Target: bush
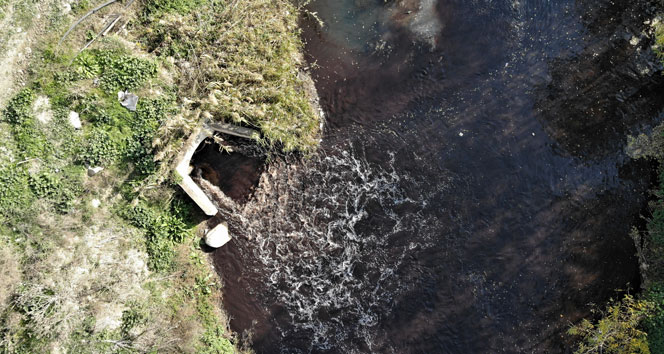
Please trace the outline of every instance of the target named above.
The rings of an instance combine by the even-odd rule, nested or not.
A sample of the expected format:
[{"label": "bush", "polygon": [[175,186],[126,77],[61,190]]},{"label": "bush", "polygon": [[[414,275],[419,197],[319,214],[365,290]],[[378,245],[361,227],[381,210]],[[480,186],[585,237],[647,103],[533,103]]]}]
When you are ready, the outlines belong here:
[{"label": "bush", "polygon": [[653,303],[646,301],[637,301],[630,295],[626,295],[621,302],[616,302],[609,305],[605,311],[601,313],[602,316],[598,322],[594,324],[585,319],[579,324],[569,329],[568,334],[580,337],[581,341],[575,354],[595,353],[620,354],[626,353],[637,354],[649,354],[647,334],[640,327],[641,321],[652,313]]},{"label": "bush", "polygon": [[664,283],[660,282],[650,286],[645,295],[645,299],[653,304],[653,313],[646,319],[644,327],[648,335],[648,343],[652,353],[664,353]]}]

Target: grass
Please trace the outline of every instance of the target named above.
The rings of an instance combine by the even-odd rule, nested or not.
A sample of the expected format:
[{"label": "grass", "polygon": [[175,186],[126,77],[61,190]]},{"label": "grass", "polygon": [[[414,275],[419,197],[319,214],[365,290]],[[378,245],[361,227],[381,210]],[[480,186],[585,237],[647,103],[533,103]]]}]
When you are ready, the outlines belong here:
[{"label": "grass", "polygon": [[[310,152],[318,145],[319,121],[311,104],[313,96],[299,76],[302,67],[296,8],[288,1],[148,0],[139,2],[128,18],[129,37],[110,36],[98,41],[88,50],[75,54],[96,25],[85,25],[75,30],[62,47],[53,47],[74,17],[54,12],[51,18],[37,23],[49,31],[33,46],[34,59],[28,67],[27,84],[7,102],[0,117],[0,249],[0,262],[5,270],[0,287],[0,351],[10,353],[59,352],[91,353],[108,352],[174,352],[223,353],[238,352],[237,343],[220,308],[221,286],[198,244],[196,221],[202,218],[199,211],[178,193],[170,174],[172,157],[190,129],[205,120],[226,121],[260,129],[259,143],[272,150]],[[14,8],[19,24],[31,25],[25,14],[37,3],[4,1],[0,8]],[[140,97],[136,112],[130,112],[117,102],[117,91],[130,90]],[[97,4],[82,0],[71,4],[73,14],[80,15]],[[69,125],[70,112],[78,113],[83,124],[79,130]],[[87,176],[87,166],[105,167],[99,175]],[[100,207],[92,207],[93,198],[102,202]]]},{"label": "grass", "polygon": [[320,121],[312,105],[314,94],[300,77],[303,65],[301,53],[302,46],[297,25],[298,9],[288,0],[260,0],[234,1],[212,0],[203,2],[192,0],[183,5],[184,9],[196,8],[196,12],[174,11],[173,0],[147,1],[147,9],[168,9],[159,16],[142,16],[145,32],[136,38],[148,51],[170,65],[172,71],[177,73],[176,83],[185,108],[184,114],[160,130],[158,144],[162,156],[167,162],[180,145],[182,133],[202,120],[227,122],[256,128],[261,132],[260,143],[267,147],[288,152],[296,151],[311,152],[318,146]]},{"label": "grass", "polygon": [[[18,254],[20,259],[11,263],[26,265],[9,271],[0,321],[0,351],[14,353],[48,352],[62,350],[76,352],[197,351],[211,341],[225,352],[236,351],[218,308],[219,291],[191,291],[182,284],[201,278],[217,278],[205,262],[201,263],[200,250],[180,246],[198,241],[190,212],[182,211],[193,207],[174,198],[174,190],[167,185],[156,188],[158,192],[146,197],[136,191],[155,170],[151,147],[152,139],[159,126],[174,109],[174,101],[167,96],[141,100],[137,112],[114,109],[112,105],[119,105],[104,87],[91,88],[83,93],[72,91],[87,79],[78,77],[60,87],[69,91],[61,97],[51,97],[53,117],[49,122],[38,122],[32,109],[35,98],[49,93],[36,80],[34,85],[17,93],[4,110],[0,124],[8,128],[3,136],[4,157],[0,166],[0,215],[4,220],[0,235],[0,252]],[[65,118],[70,110],[85,111],[83,129],[75,131]],[[101,165],[107,168],[102,176],[87,177],[86,164]],[[100,211],[90,207],[89,201],[97,196],[109,205]],[[80,145],[60,150],[63,140],[74,140]],[[165,290],[158,294],[142,288],[158,286]],[[172,329],[185,326],[195,328],[188,332],[178,332]],[[184,314],[181,309],[199,309],[201,303],[206,305],[203,309]],[[109,52],[94,53],[107,56]]]}]

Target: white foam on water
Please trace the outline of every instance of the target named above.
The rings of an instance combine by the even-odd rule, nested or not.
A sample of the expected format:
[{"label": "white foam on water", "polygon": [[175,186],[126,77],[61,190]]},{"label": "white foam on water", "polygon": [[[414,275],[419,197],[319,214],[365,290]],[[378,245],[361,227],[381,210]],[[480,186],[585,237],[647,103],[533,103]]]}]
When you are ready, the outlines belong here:
[{"label": "white foam on water", "polygon": [[[319,156],[299,166],[282,163],[272,164],[264,174],[254,197],[243,206],[234,205],[233,221],[250,241],[247,248],[259,262],[260,274],[264,274],[265,292],[271,298],[286,309],[292,325],[291,331],[305,334],[311,341],[308,351],[336,348],[352,353],[358,345],[349,343],[349,339],[362,341],[365,347],[372,347],[380,320],[388,316],[395,297],[407,290],[410,284],[399,282],[397,272],[405,257],[419,247],[426,247],[415,242],[393,242],[404,237],[410,237],[427,222],[421,213],[431,195],[423,192],[414,197],[406,195],[404,185],[408,185],[410,191],[414,182],[407,176],[401,176],[392,168],[394,161],[388,161],[389,170],[370,164],[362,155],[352,151],[343,151],[337,155]],[[412,211],[406,213],[394,211],[396,207]],[[282,329],[282,336],[289,336],[288,329]],[[298,350],[294,348],[282,348],[288,351]]]}]

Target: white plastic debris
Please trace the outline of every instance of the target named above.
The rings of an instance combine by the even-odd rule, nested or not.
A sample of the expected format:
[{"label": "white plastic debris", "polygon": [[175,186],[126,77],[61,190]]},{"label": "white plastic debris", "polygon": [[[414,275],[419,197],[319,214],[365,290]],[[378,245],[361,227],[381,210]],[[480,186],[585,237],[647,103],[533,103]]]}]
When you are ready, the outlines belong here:
[{"label": "white plastic debris", "polygon": [[121,104],[124,107],[131,111],[136,111],[137,102],[139,97],[136,95],[127,91],[119,91],[118,94],[118,100]]},{"label": "white plastic debris", "polygon": [[98,199],[92,199],[91,202],[91,204],[93,208],[97,208],[101,205],[101,201]]}]

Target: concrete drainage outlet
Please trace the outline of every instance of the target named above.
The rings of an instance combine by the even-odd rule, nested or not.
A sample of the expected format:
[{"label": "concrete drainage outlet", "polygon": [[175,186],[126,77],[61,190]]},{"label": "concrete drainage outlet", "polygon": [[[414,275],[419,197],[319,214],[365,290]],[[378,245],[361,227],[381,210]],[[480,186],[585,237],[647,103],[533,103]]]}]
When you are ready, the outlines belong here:
[{"label": "concrete drainage outlet", "polygon": [[[198,147],[204,140],[213,136],[215,132],[227,134],[243,138],[249,139],[253,138],[259,133],[252,129],[220,123],[208,123],[198,128],[190,137],[185,144],[184,148],[180,153],[177,160],[175,171],[182,179],[179,184],[181,187],[203,211],[207,216],[215,216],[218,212],[217,206],[213,203],[202,189],[195,183],[190,175],[192,168],[190,164],[193,156]],[[228,226],[224,221],[206,234],[205,238],[205,242],[209,247],[218,248],[224,245],[231,239],[228,231]]]}]

